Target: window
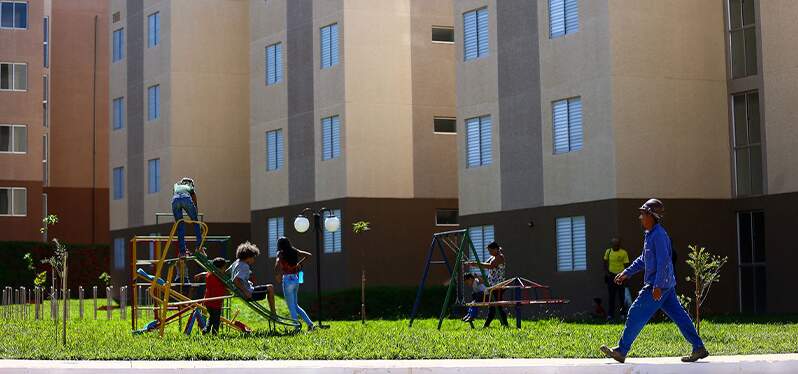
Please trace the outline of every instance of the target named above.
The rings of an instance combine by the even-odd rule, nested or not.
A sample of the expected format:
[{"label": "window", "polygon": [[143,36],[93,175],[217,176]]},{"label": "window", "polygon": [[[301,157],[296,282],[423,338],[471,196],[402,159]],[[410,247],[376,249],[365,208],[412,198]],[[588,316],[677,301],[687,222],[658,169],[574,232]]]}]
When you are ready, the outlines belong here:
[{"label": "window", "polygon": [[160,15],[159,11],[149,15],[148,18],[148,48],[152,48],[156,46],[160,43]]},{"label": "window", "polygon": [[456,118],[434,117],[434,132],[444,134],[456,134]]},{"label": "window", "polygon": [[737,196],[760,195],[764,193],[762,144],[758,96],[758,91],[732,95],[734,137],[733,152],[733,159],[735,167],[735,190]]},{"label": "window", "polygon": [[124,98],[120,97],[113,100],[113,129],[115,130],[123,128],[123,116],[124,110],[123,103],[123,99]]},{"label": "window", "polygon": [[740,284],[739,291],[740,312],[753,314],[766,312],[767,300],[766,275],[765,224],[764,212],[755,211],[753,212],[739,212],[737,216],[738,220],[738,256],[739,280]]},{"label": "window", "polygon": [[266,85],[272,85],[282,81],[281,45],[280,42],[266,47],[265,54],[265,73]]},{"label": "window", "polygon": [[492,129],[490,116],[483,116],[466,120],[466,139],[467,167],[477,167],[491,164],[492,160]]},{"label": "window", "polygon": [[0,1],[0,28],[27,29],[28,9],[28,4],[24,1]]},{"label": "window", "polygon": [[553,102],[552,106],[553,116],[553,131],[554,153],[557,154],[571,152],[581,150],[583,146],[582,113],[582,109],[581,98],[577,97]]},{"label": "window", "polygon": [[436,209],[436,226],[458,226],[458,209]]},{"label": "window", "polygon": [[754,0],[729,0],[728,4],[729,12],[729,27],[730,47],[731,69],[732,78],[738,78],[757,74],[757,47]]},{"label": "window", "polygon": [[43,23],[43,65],[45,68],[49,67],[49,28],[49,18],[44,16]]},{"label": "window", "polygon": [[112,16],[112,23],[116,23],[120,21],[121,19],[121,13],[119,12],[114,12]]},{"label": "window", "polygon": [[160,116],[160,85],[156,85],[148,87],[148,121],[157,120]]},{"label": "window", "polygon": [[329,160],[338,158],[341,154],[340,135],[340,116],[333,116],[322,119],[322,160]]},{"label": "window", "polygon": [[440,43],[454,43],[454,31],[453,27],[433,26],[432,29],[432,41]]},{"label": "window", "polygon": [[27,64],[23,63],[0,63],[0,90],[23,91],[27,91]]},{"label": "window", "polygon": [[43,103],[46,104],[48,100],[49,87],[48,82],[48,78],[47,76],[43,76],[42,78],[43,86]]},{"label": "window", "polygon": [[148,161],[148,193],[158,193],[160,190],[160,159],[152,159]]},{"label": "window", "polygon": [[565,35],[575,33],[579,31],[579,23],[578,0],[549,0],[549,14],[550,38],[554,38]]},{"label": "window", "polygon": [[267,164],[266,171],[274,171],[282,169],[284,160],[283,151],[283,134],[282,129],[266,132],[266,162]]},{"label": "window", "polygon": [[[475,250],[479,256],[479,260],[484,262],[490,258],[490,254],[487,249],[487,245],[494,241],[494,225],[487,225],[483,226],[477,226],[468,228],[468,233]],[[472,253],[468,253],[468,258],[471,258]],[[475,272],[479,272],[478,268],[476,268]]]},{"label": "window", "polygon": [[583,271],[587,269],[586,240],[585,216],[556,218],[557,265],[558,271]]},{"label": "window", "polygon": [[463,14],[464,45],[463,46],[465,61],[483,57],[488,55],[489,42],[488,11],[486,7],[481,9],[470,11]]},{"label": "window", "polygon": [[0,216],[27,216],[27,192],[26,188],[0,188]]},{"label": "window", "polygon": [[119,270],[124,268],[126,256],[125,258],[125,238],[114,238],[114,265],[115,269]]},{"label": "window", "polygon": [[[339,230],[335,232],[330,232],[326,230],[323,230],[324,234],[323,240],[324,246],[324,253],[338,253],[342,252],[341,234],[342,230],[339,227]],[[347,227],[343,223],[341,212],[342,211],[337,209],[332,212],[334,216],[339,218],[341,221],[341,228]]]},{"label": "window", "polygon": [[274,217],[272,218],[268,218],[267,223],[267,238],[268,257],[277,257],[277,242],[279,238],[284,236],[284,217]]},{"label": "window", "polygon": [[339,51],[338,24],[332,24],[321,28],[320,33],[321,61],[321,68],[323,69],[331,67],[338,64],[339,60]]},{"label": "window", "polygon": [[45,133],[43,136],[43,145],[42,149],[43,149],[42,161],[43,181],[44,186],[48,186],[49,178],[48,161],[49,157],[48,153],[49,153],[48,137]]},{"label": "window", "polygon": [[118,167],[113,169],[113,200],[121,200],[124,196],[124,167]]},{"label": "window", "polygon": [[0,125],[0,153],[16,153],[23,154],[27,152],[27,127],[24,125]]},{"label": "window", "polygon": [[123,29],[121,28],[114,31],[113,34],[113,45],[112,58],[112,62],[116,62],[122,59],[124,56],[123,50],[124,46]]}]

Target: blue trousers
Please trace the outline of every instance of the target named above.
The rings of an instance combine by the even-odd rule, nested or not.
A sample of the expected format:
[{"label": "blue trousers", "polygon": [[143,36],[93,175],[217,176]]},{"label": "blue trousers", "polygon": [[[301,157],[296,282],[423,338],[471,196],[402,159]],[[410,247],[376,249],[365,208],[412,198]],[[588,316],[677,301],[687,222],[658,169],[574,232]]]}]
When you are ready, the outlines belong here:
[{"label": "blue trousers", "polygon": [[282,278],[282,285],[284,297],[292,320],[297,321],[298,314],[308,326],[313,326],[314,324],[307,314],[298,304],[298,291],[299,285],[298,276],[295,274],[284,274]]},{"label": "blue trousers", "polygon": [[675,322],[681,333],[692,345],[694,350],[704,347],[704,343],[699,336],[689,316],[679,302],[674,288],[666,289],[662,289],[662,294],[660,300],[654,300],[653,295],[653,288],[647,284],[640,292],[630,308],[624,330],[621,338],[619,342],[619,351],[625,355],[629,352],[634,341],[645,325],[657,311],[661,309],[669,318]]},{"label": "blue trousers", "polygon": [[[190,197],[181,196],[172,198],[172,209],[175,221],[179,220],[183,218],[183,211],[185,211],[191,220],[198,221],[198,217],[196,207]],[[186,253],[185,233],[184,225],[181,221],[177,229],[179,248],[180,254],[183,255]],[[196,239],[196,245],[198,248],[202,240],[202,232],[199,224],[195,224],[194,227]]]}]

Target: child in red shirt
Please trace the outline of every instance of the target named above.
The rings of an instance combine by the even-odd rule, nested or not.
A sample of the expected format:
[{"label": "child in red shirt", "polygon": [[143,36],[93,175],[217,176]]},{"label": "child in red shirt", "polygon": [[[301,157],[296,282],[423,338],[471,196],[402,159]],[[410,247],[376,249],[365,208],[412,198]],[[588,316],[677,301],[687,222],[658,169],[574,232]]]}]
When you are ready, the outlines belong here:
[{"label": "child in red shirt", "polygon": [[[205,301],[204,304],[209,314],[209,319],[203,333],[208,333],[217,334],[220,325],[220,321],[223,303],[223,299]],[[227,291],[224,285],[214,274],[205,272],[196,275],[195,279],[205,276],[206,285],[204,298],[213,298],[227,295]],[[227,264],[227,262],[224,258],[218,257],[212,260],[213,265],[222,272],[224,272]]]}]

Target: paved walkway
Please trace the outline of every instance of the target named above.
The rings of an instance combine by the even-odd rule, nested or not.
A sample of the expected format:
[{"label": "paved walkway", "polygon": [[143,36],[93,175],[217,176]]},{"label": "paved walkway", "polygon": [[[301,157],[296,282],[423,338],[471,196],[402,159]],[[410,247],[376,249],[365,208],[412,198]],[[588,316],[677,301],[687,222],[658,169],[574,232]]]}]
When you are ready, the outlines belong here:
[{"label": "paved walkway", "polygon": [[404,373],[447,373],[470,374],[498,373],[505,374],[528,373],[555,373],[559,374],[582,373],[600,374],[663,373],[798,373],[798,354],[778,355],[730,356],[711,357],[704,361],[692,364],[681,363],[678,358],[629,359],[626,364],[616,364],[604,359],[506,359],[484,360],[391,360],[335,361],[52,361],[0,360],[0,373],[5,374],[75,373],[144,374],[169,373],[202,374],[208,373],[263,374],[296,374],[318,372],[341,374]]}]

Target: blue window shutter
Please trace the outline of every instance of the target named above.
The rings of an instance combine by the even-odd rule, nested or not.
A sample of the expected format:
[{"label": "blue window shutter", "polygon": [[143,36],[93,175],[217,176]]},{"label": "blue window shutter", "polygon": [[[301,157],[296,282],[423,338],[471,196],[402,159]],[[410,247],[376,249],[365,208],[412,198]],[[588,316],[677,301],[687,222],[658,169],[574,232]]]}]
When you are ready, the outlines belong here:
[{"label": "blue window shutter", "polygon": [[332,120],[330,117],[322,119],[321,139],[322,147],[322,160],[329,160],[331,157],[332,146],[331,141],[331,136]]},{"label": "blue window shutter", "polygon": [[478,118],[473,118],[466,120],[466,148],[467,156],[466,154],[467,167],[472,167],[479,166],[481,158],[480,141],[480,127]]},{"label": "blue window shutter", "polygon": [[[472,227],[468,229],[469,237],[470,237],[475,250],[480,257],[484,256],[485,247],[484,249],[485,244],[483,238],[483,226],[475,226],[477,227]],[[470,259],[472,254],[473,253],[468,253]]]},{"label": "blue window shutter", "polygon": [[579,19],[578,4],[578,0],[565,0],[564,8],[565,28],[565,33],[568,34],[578,32],[579,28]]},{"label": "blue window shutter", "polygon": [[572,226],[572,222],[570,217],[556,218],[556,232],[557,254],[557,267],[558,271],[573,271],[573,263]]},{"label": "blue window shutter", "polygon": [[155,43],[156,45],[160,44],[160,12],[156,12],[158,13],[155,13]]},{"label": "blue window shutter", "polygon": [[148,87],[147,93],[148,103],[148,120],[152,120],[154,116],[154,87]]},{"label": "blue window shutter", "polygon": [[160,118],[160,85],[156,85],[155,88],[155,109],[156,107],[155,115],[155,119]]},{"label": "blue window shutter", "polygon": [[335,248],[334,243],[334,234],[326,230],[323,230],[323,241],[324,253],[333,253]]},{"label": "blue window shutter", "polygon": [[113,193],[114,197],[114,200],[122,199],[124,196],[124,178],[123,167],[118,167],[113,169],[113,173],[114,189]]},{"label": "blue window shutter", "polygon": [[271,54],[272,46],[267,46],[264,53],[265,79],[265,85],[269,85],[273,83],[273,73],[271,64],[272,64]]},{"label": "blue window shutter", "polygon": [[321,28],[320,33],[320,52],[321,68],[326,68],[331,66],[331,56],[330,33],[330,27],[329,26]]},{"label": "blue window shutter", "polygon": [[147,17],[148,19],[148,47],[150,48],[154,46],[155,44],[155,14],[152,14]]},{"label": "blue window shutter", "polygon": [[477,21],[478,53],[477,53],[479,57],[487,56],[489,47],[489,23],[488,18],[489,14],[487,8],[484,8],[477,11]]},{"label": "blue window shutter", "polygon": [[154,189],[153,184],[154,186],[154,160],[149,160],[148,163],[148,193],[153,193]]},{"label": "blue window shutter", "polygon": [[585,216],[572,217],[572,235],[573,257],[573,271],[582,271],[587,269],[586,238],[586,231]]},{"label": "blue window shutter", "polygon": [[274,51],[274,83],[282,82],[282,73],[281,50],[281,43],[275,44]]},{"label": "blue window shutter", "polygon": [[341,131],[340,116],[335,116],[331,118],[332,123],[332,127],[331,132],[332,132],[331,145],[332,150],[331,158],[336,158],[340,157],[341,153]]},{"label": "blue window shutter", "polygon": [[330,53],[330,66],[337,65],[339,61],[339,44],[338,25],[334,24],[329,27],[331,28],[330,33],[330,46],[331,44]]},{"label": "blue window shutter", "polygon": [[14,28],[25,29],[27,28],[28,11],[27,13],[28,4],[24,2],[17,2],[13,4],[15,7]]},{"label": "blue window shutter", "polygon": [[549,0],[549,16],[550,34],[550,38],[558,37],[564,35],[566,30],[565,21],[565,0]]},{"label": "blue window shutter", "polygon": [[477,25],[477,16],[476,11],[471,11],[463,14],[463,27],[464,35],[463,40],[464,60],[467,61],[478,57],[478,48]]},{"label": "blue window shutter", "polygon": [[483,238],[482,259],[483,261],[487,261],[490,256],[490,252],[486,249],[487,245],[494,241],[494,225],[488,225],[483,227]]},{"label": "blue window shutter", "polygon": [[487,165],[491,164],[492,160],[492,131],[491,116],[485,116],[480,118],[480,165]]},{"label": "blue window shutter", "polygon": [[276,131],[276,142],[275,140],[276,146],[275,150],[276,156],[276,170],[282,169],[284,160],[283,141],[283,130],[281,129]]},{"label": "blue window shutter", "polygon": [[0,4],[2,15],[2,19],[0,22],[0,26],[4,28],[12,28],[14,25],[14,12],[13,8],[14,4],[9,2],[2,2]]},{"label": "blue window shutter", "polygon": [[280,229],[282,217],[276,217],[274,218],[268,218],[267,222],[268,252],[269,257],[277,257],[277,240],[281,235]]},{"label": "blue window shutter", "polygon": [[568,122],[569,142],[570,144],[569,151],[576,151],[582,149],[583,144],[582,109],[581,98],[568,99]]},{"label": "blue window shutter", "polygon": [[276,142],[275,144],[276,139],[273,131],[266,132],[266,170],[269,171],[275,170],[274,159],[274,153],[276,146]]},{"label": "blue window shutter", "polygon": [[[334,243],[333,251],[337,253],[342,252],[342,231],[339,227],[339,230],[333,233]],[[334,216],[338,217],[341,223],[341,228],[345,227],[343,224],[343,220],[341,210],[337,209],[333,211]]]},{"label": "blue window shutter", "polygon": [[552,115],[553,131],[554,153],[556,154],[568,152],[570,148],[569,144],[568,109],[568,104],[567,100],[560,100],[553,103],[552,107],[553,117]]}]

